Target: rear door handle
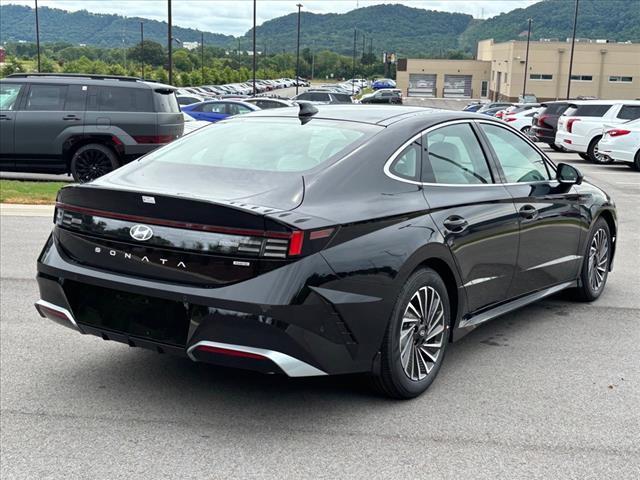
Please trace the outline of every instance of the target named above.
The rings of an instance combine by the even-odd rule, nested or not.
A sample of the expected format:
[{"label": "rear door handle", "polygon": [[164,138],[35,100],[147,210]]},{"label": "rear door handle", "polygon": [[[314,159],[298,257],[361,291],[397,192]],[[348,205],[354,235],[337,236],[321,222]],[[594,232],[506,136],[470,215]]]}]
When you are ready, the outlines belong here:
[{"label": "rear door handle", "polygon": [[528,204],[523,206],[519,209],[519,215],[523,218],[529,220],[535,219],[538,215],[538,210],[533,206]]},{"label": "rear door handle", "polygon": [[443,224],[448,230],[452,232],[457,233],[461,232],[467,228],[468,223],[465,219],[457,215],[453,215],[444,220]]},{"label": "rear door handle", "polygon": [[80,119],[78,116],[74,115],[67,115],[62,118],[63,120],[68,121],[74,120],[75,121],[79,121]]}]

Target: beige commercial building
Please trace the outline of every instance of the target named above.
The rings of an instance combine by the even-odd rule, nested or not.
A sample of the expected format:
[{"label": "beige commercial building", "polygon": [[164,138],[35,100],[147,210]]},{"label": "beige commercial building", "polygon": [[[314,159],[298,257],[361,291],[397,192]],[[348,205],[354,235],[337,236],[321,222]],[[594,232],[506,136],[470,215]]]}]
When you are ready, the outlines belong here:
[{"label": "beige commercial building", "polygon": [[[570,42],[548,41],[531,41],[529,49],[529,57],[525,88],[525,69],[526,41],[514,41],[496,43],[491,39],[478,42],[477,60],[399,59],[397,67],[397,85],[407,96],[416,96],[460,98],[488,98],[492,100],[517,101],[524,87],[527,94],[533,94],[540,100],[552,100],[566,98],[569,72]],[[595,97],[606,99],[640,99],[640,44],[622,43],[609,43],[597,40],[579,40],[575,44],[570,97]]]}]

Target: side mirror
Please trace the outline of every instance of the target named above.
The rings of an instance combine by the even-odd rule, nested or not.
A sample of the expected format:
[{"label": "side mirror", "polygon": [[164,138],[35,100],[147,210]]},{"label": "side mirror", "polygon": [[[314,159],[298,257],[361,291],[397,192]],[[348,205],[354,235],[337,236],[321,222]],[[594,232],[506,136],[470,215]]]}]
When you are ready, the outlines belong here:
[{"label": "side mirror", "polygon": [[557,164],[556,179],[560,184],[580,185],[582,182],[584,177],[582,173],[576,168],[571,165],[564,163]]}]

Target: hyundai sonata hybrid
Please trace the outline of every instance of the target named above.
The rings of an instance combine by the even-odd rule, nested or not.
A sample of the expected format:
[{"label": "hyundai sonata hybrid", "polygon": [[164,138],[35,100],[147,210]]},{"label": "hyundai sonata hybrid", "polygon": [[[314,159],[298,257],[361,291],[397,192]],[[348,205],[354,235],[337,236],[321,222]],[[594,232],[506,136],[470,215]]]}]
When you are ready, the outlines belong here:
[{"label": "hyundai sonata hybrid", "polygon": [[592,301],[602,295],[616,247],[617,223],[613,200],[568,164],[555,165],[528,138],[500,121],[483,115],[409,107],[346,105],[320,106],[304,103],[296,107],[256,112],[227,120],[195,132],[90,183],[65,187],[58,194],[52,233],[38,260],[39,314],[84,334],[205,362],[297,377],[367,372],[381,391],[394,398],[413,398],[427,389],[440,369],[448,345],[488,320],[565,289],[573,289],[576,299]]}]

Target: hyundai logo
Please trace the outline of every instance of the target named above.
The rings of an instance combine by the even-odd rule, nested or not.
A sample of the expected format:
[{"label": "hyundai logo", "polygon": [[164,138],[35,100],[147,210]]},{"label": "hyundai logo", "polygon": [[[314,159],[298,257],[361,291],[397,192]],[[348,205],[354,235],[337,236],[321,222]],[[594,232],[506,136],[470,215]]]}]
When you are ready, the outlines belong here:
[{"label": "hyundai logo", "polygon": [[148,226],[139,224],[131,227],[129,231],[131,237],[138,241],[145,241],[150,239],[153,235],[153,230]]}]

